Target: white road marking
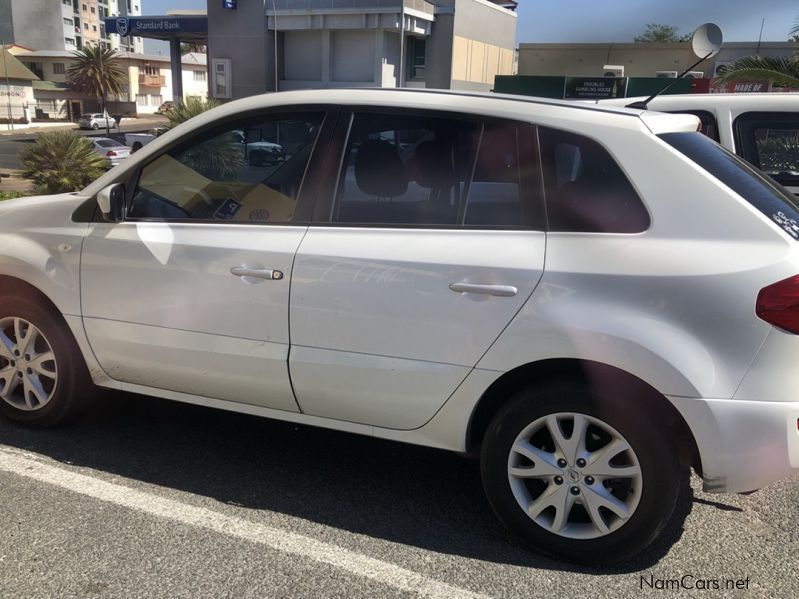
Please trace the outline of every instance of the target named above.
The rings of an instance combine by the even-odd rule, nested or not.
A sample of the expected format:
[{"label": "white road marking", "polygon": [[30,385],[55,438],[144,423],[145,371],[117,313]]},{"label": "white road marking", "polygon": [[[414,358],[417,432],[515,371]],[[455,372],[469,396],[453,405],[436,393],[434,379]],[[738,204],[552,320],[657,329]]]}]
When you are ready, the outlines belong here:
[{"label": "white road marking", "polygon": [[290,531],[257,523],[204,508],[190,505],[118,484],[108,482],[43,462],[34,455],[0,447],[0,470],[51,485],[103,501],[182,524],[197,527],[265,546],[275,550],[334,566],[348,572],[406,592],[411,592],[434,599],[486,599],[485,595],[477,594],[424,576],[413,571]]}]

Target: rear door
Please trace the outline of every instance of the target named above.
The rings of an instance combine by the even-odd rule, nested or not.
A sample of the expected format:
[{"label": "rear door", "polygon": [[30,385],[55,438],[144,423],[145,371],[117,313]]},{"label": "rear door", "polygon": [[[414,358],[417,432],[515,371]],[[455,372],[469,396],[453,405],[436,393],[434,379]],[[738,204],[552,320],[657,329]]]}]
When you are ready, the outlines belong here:
[{"label": "rear door", "polygon": [[304,413],[391,428],[410,429],[423,425],[442,406],[530,296],[543,273],[545,249],[544,216],[534,128],[529,124],[433,111],[355,109],[342,115],[336,141],[344,158],[330,170],[331,188],[317,199],[315,220],[302,242],[295,261],[290,307],[291,351],[289,361],[295,395]]}]

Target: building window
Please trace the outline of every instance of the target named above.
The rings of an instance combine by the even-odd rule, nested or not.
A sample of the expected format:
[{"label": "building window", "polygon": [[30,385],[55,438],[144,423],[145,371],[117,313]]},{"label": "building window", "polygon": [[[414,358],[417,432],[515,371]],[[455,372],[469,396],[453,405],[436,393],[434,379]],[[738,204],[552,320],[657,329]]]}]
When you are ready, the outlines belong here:
[{"label": "building window", "polygon": [[103,25],[102,23],[100,26],[100,31],[101,37],[106,38],[107,36],[107,35],[104,23]]},{"label": "building window", "polygon": [[91,7],[90,8],[90,12],[93,14],[97,13],[96,12],[95,7],[93,6]]},{"label": "building window", "polygon": [[156,76],[160,74],[160,70],[157,66],[153,66],[148,64],[144,64],[143,70],[144,74],[149,75]]},{"label": "building window", "polygon": [[82,4],[82,9],[85,13],[88,9],[86,4]]},{"label": "building window", "polygon": [[70,18],[63,18],[64,25],[71,26],[73,25],[73,20]]},{"label": "building window", "polygon": [[158,94],[151,94],[149,97],[149,105],[152,106],[160,106],[162,102],[162,95]]},{"label": "building window", "polygon": [[204,71],[195,70],[194,72],[193,70],[193,80],[196,81],[207,81],[207,73],[208,72]]},{"label": "building window", "polygon": [[142,106],[146,106],[147,104],[147,94],[137,94],[136,97],[136,104]]},{"label": "building window", "polygon": [[411,37],[409,46],[408,79],[419,79],[423,80],[425,75],[425,59],[426,43],[424,39]]},{"label": "building window", "polygon": [[92,25],[92,28],[95,33],[97,31],[97,27],[96,25]]},{"label": "building window", "polygon": [[88,23],[84,23],[83,25],[85,30],[88,30],[89,29],[89,25]]},{"label": "building window", "polygon": [[64,74],[65,72],[65,64],[63,63],[53,63],[53,73],[56,74]]}]

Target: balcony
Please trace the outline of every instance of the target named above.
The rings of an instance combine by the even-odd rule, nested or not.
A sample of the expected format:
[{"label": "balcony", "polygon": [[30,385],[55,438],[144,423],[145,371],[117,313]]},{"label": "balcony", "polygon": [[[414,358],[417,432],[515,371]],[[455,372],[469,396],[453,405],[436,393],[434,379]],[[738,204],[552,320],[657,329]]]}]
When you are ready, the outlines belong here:
[{"label": "balcony", "polygon": [[139,78],[138,80],[139,86],[150,87],[164,87],[166,83],[166,77],[163,75],[139,74]]}]

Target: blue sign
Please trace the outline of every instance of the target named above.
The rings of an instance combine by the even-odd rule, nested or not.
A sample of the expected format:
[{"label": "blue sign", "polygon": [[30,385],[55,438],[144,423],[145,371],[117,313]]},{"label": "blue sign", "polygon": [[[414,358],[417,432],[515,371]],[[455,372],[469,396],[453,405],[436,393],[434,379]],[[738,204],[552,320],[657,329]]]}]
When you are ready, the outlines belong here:
[{"label": "blue sign", "polygon": [[223,8],[225,9],[229,9],[236,10],[237,6],[237,0],[223,0]]},{"label": "blue sign", "polygon": [[[134,36],[160,38],[166,38],[183,34],[208,34],[207,16],[166,16],[164,17],[108,17],[104,19],[107,33],[114,33],[123,36]],[[235,9],[237,0],[222,0],[226,3],[232,2]]]}]

